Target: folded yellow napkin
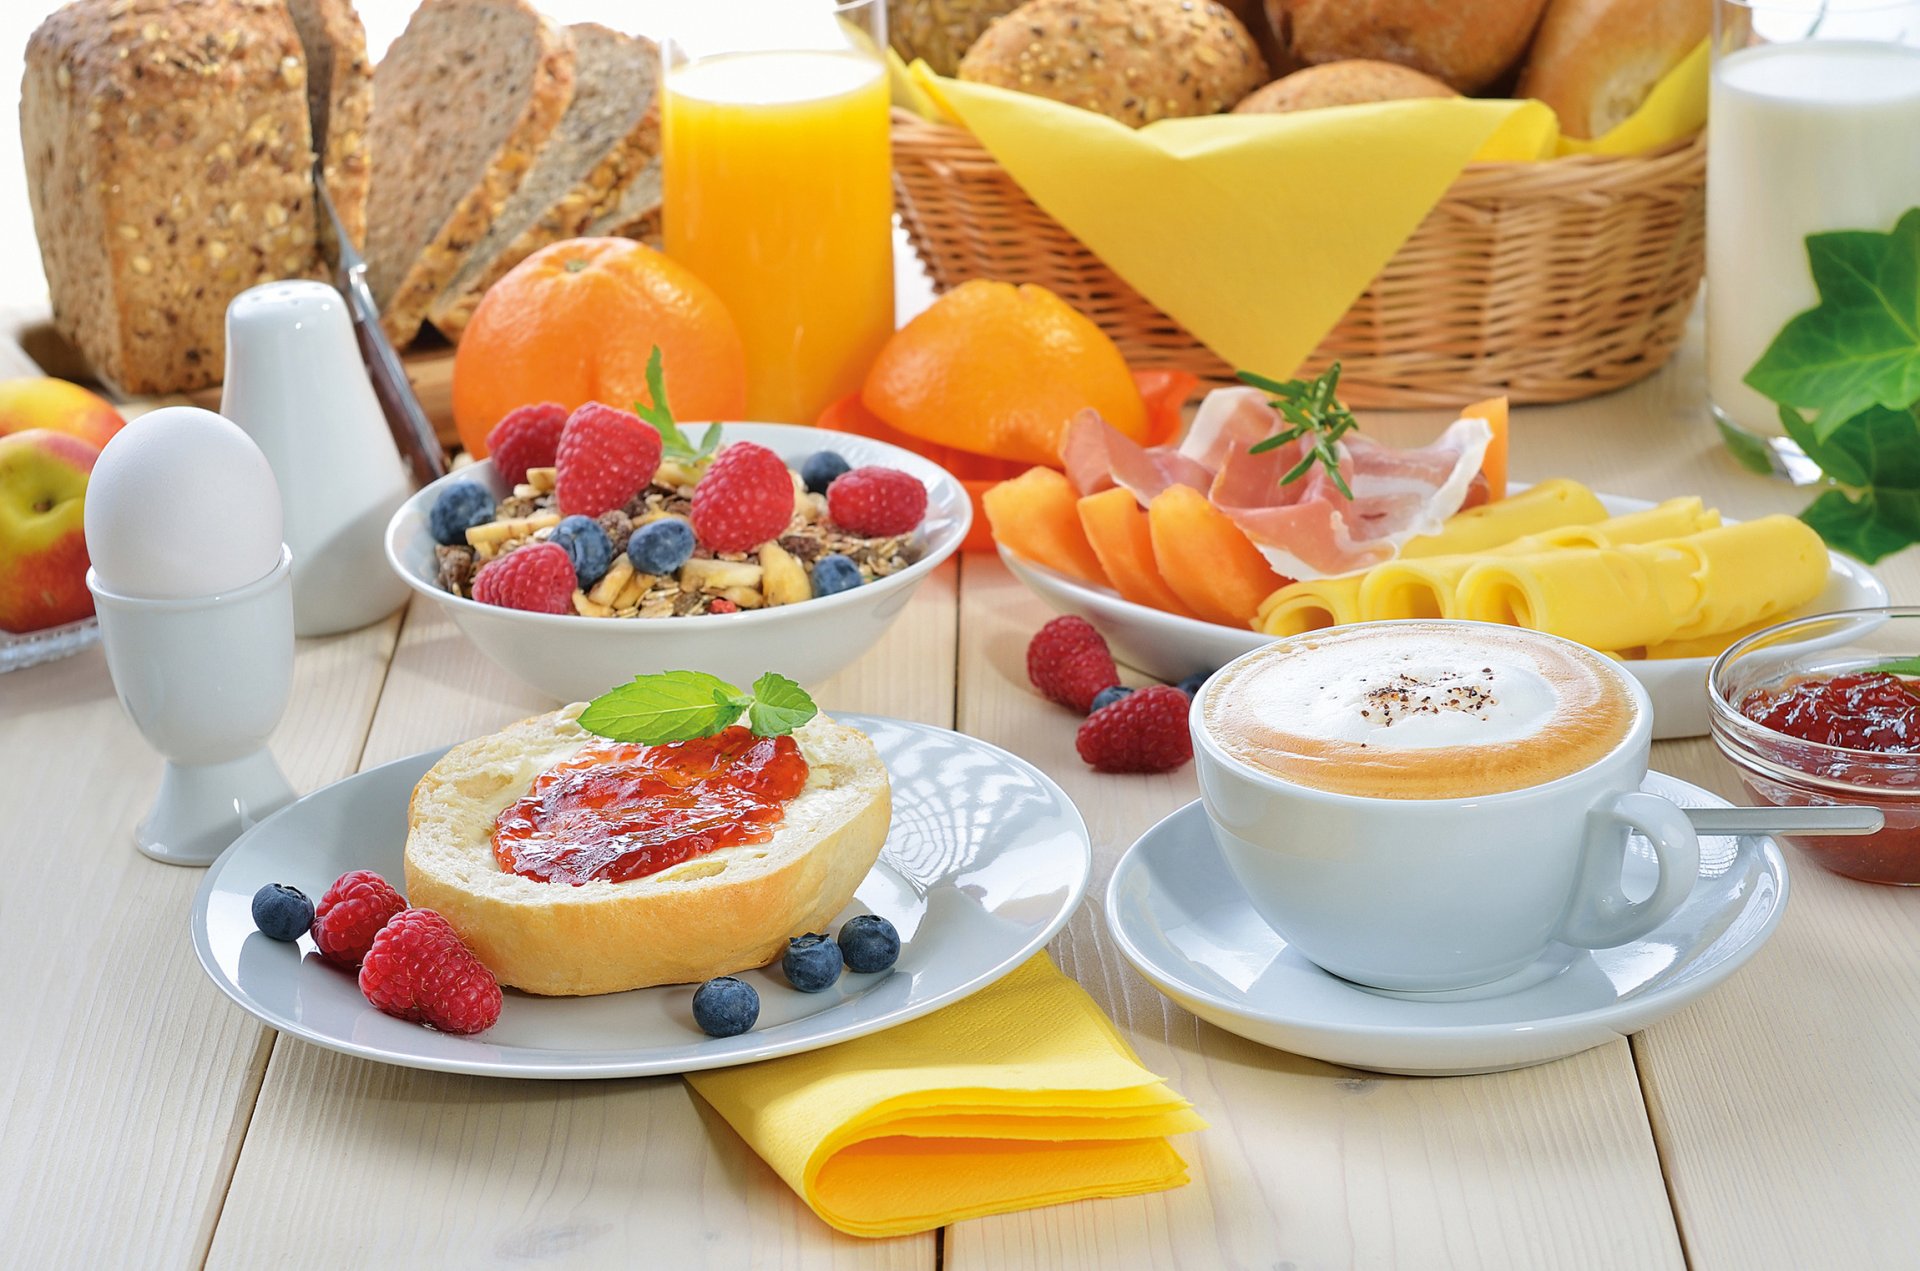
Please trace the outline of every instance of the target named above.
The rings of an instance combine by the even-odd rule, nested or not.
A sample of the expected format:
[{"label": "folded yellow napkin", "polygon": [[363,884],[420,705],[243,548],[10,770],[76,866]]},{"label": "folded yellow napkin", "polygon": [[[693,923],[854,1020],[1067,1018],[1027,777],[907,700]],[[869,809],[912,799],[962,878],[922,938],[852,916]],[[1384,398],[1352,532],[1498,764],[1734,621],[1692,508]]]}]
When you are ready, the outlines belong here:
[{"label": "folded yellow napkin", "polygon": [[855,1236],[882,1237],[927,1230],[963,1219],[1087,1198],[1133,1195],[1185,1184],[1186,1166],[1165,1136],[1204,1128],[1189,1104],[1146,1069],[1092,1000],[1042,953],[994,986],[917,1021],[829,1048],[752,1065],[687,1075],[687,1080],[828,1224]]},{"label": "folded yellow napkin", "polygon": [[919,61],[894,80],[897,105],[967,127],[1036,202],[1140,292],[1230,363],[1276,376],[1291,374],[1398,250],[1470,161],[1533,161],[1576,150],[1619,153],[1656,146],[1697,131],[1705,115],[1705,44],[1666,77],[1636,115],[1596,142],[1561,139],[1553,113],[1539,101],[1440,99],[1383,102],[1286,114],[1209,116],[1161,120],[1136,130],[1093,112],[1001,88],[938,76]]}]

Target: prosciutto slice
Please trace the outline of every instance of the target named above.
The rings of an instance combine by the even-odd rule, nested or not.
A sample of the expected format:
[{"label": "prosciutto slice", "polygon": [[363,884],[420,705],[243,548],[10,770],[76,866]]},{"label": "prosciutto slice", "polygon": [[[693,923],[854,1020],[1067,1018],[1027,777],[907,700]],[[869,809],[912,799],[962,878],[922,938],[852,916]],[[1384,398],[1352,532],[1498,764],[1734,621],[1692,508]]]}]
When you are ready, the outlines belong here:
[{"label": "prosciutto slice", "polygon": [[1205,493],[1214,478],[1213,471],[1184,456],[1175,447],[1143,447],[1107,423],[1094,409],[1083,409],[1070,423],[1062,445],[1062,463],[1071,484],[1082,498],[1118,486],[1129,490],[1143,506],[1171,485],[1186,484]]},{"label": "prosciutto slice", "polygon": [[1469,503],[1493,431],[1484,419],[1457,420],[1432,445],[1418,449],[1398,450],[1352,432],[1334,444],[1340,472],[1354,496],[1348,500],[1321,465],[1288,484],[1280,483],[1305,452],[1300,440],[1261,454],[1252,454],[1241,423],[1253,413],[1237,403],[1230,414],[1223,411],[1219,433],[1196,444],[1220,447],[1225,453],[1208,493],[1214,504],[1244,531],[1278,574],[1305,580],[1357,571],[1393,558],[1406,539],[1437,531],[1444,521]]}]

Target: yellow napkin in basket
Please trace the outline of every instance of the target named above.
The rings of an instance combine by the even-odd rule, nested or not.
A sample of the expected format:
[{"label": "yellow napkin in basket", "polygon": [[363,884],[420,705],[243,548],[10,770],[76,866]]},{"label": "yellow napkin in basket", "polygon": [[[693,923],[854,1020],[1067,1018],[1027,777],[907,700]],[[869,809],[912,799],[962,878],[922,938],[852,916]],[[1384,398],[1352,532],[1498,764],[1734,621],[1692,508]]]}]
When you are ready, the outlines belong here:
[{"label": "yellow napkin in basket", "polygon": [[993,987],[917,1021],[821,1050],[736,1068],[689,1074],[686,1079],[828,1224],[856,1236],[883,1237],[926,1230],[964,1219],[1087,1198],[1133,1195],[1185,1184],[1187,1168],[1165,1137],[1205,1126],[1186,1101],[1145,1068],[1092,1000],[1041,953]]},{"label": "yellow napkin in basket", "polygon": [[[1396,101],[1278,115],[1221,115],[1161,120],[1136,130],[1091,111],[996,87],[941,77],[918,61],[894,82],[897,105],[965,126],[1037,203],[1147,298],[1234,365],[1284,377],[1302,362],[1423,220],[1470,161],[1535,161],[1567,150],[1552,113],[1539,101],[1455,99]],[[1705,45],[1665,79],[1638,114],[1611,134],[1581,147],[1615,154],[1685,136],[1704,119]]]}]

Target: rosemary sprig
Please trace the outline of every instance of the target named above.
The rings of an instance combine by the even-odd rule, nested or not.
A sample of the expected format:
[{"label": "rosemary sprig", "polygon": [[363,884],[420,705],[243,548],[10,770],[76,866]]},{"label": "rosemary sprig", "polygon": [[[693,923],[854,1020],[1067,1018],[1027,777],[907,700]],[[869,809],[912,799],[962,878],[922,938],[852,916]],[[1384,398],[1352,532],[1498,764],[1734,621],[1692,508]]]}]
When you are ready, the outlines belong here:
[{"label": "rosemary sprig", "polygon": [[1299,380],[1277,381],[1244,370],[1236,374],[1242,382],[1271,394],[1269,402],[1290,427],[1251,446],[1249,453],[1263,453],[1304,437],[1311,439],[1301,460],[1280,480],[1282,485],[1292,483],[1318,464],[1324,467],[1336,488],[1351,501],[1354,495],[1340,472],[1334,442],[1359,425],[1349,409],[1337,399],[1336,392],[1341,366],[1337,361],[1311,382]]}]

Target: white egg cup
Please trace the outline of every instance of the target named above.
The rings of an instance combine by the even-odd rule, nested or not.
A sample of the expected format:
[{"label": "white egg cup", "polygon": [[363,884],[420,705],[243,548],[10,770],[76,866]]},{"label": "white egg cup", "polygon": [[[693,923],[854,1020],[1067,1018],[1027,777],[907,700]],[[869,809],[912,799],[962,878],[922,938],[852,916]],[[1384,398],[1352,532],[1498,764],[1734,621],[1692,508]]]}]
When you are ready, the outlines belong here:
[{"label": "white egg cup", "polygon": [[242,832],[297,797],[265,745],[284,712],[290,694],[294,653],[291,552],[283,545],[276,568],[249,585],[223,594],[187,599],[147,599],[111,593],[90,569],[86,581],[94,597],[107,660],[118,698],[139,731],[167,760],[157,799],[135,830],[135,844],[146,856],[170,864],[201,867],[212,862]]}]

